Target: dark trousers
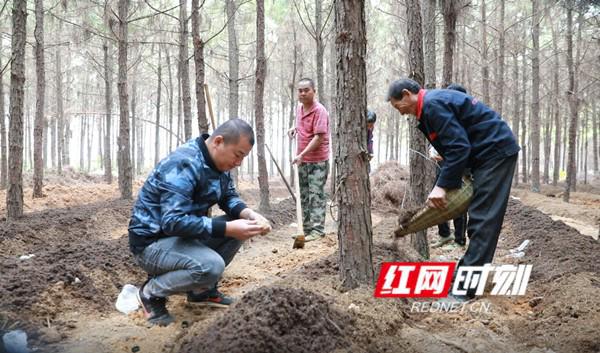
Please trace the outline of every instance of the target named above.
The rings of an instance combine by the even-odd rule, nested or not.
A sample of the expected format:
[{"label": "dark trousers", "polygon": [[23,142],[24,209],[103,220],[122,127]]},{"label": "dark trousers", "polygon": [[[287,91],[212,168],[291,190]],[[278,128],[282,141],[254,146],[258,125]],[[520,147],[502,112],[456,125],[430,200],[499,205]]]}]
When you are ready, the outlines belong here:
[{"label": "dark trousers", "polygon": [[[459,262],[457,266],[480,266],[492,262],[495,252],[505,213],[511,188],[512,180],[517,159],[516,155],[501,159],[489,160],[477,168],[472,168],[474,193],[468,212],[469,216],[467,228],[469,239],[469,245],[466,252]],[[468,291],[469,296],[473,295],[474,291]]]},{"label": "dark trousers", "polygon": [[[458,217],[453,220],[454,227],[455,233],[455,243],[462,245],[466,244],[465,234],[467,219],[467,214],[465,213]],[[438,225],[438,233],[441,237],[445,238],[450,236],[450,228],[448,222],[445,222]],[[439,168],[436,169],[436,179],[434,185],[436,184],[440,174],[442,165],[442,161],[438,162]]]},{"label": "dark trousers", "polygon": [[[455,233],[455,241],[457,244],[464,245],[466,244],[465,233],[466,233],[467,213],[464,213],[458,217],[453,220],[453,222]],[[446,237],[450,236],[451,232],[450,231],[450,227],[448,222],[445,222],[438,225],[438,234],[442,237]]]}]

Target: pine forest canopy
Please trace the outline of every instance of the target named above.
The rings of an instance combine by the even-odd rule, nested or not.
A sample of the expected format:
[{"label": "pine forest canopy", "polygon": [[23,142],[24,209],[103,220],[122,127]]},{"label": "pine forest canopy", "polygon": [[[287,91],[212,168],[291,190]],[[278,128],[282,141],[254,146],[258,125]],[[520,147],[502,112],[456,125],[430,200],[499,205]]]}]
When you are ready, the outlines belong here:
[{"label": "pine forest canopy", "polygon": [[[189,137],[197,137],[202,129],[212,130],[212,120],[218,125],[233,114],[252,123],[255,118],[256,22],[256,2],[239,0],[213,1],[41,1],[43,25],[43,50],[36,51],[36,4],[31,0],[26,3],[27,17],[24,57],[23,164],[25,173],[33,172],[36,105],[39,89],[37,59],[44,53],[45,98],[40,115],[44,117],[43,165],[47,171],[69,168],[105,175],[107,168],[118,168],[119,137],[122,100],[127,103],[130,155],[134,175],[145,176],[157,161]],[[565,178],[568,158],[569,121],[573,115],[569,103],[570,96],[578,98],[574,165],[582,180],[591,171],[598,172],[598,123],[600,87],[600,5],[584,1],[538,1],[534,13],[533,1],[421,1],[427,86],[440,88],[448,76],[502,114],[522,143],[520,182],[540,174],[546,183]],[[317,95],[335,117],[336,85],[335,31],[332,0],[265,1],[265,34],[266,78],[264,84],[265,141],[285,172],[289,173],[289,142],[284,133],[291,125],[296,102],[294,81],[301,77],[312,77],[317,83]],[[373,168],[390,159],[409,165],[408,124],[384,100],[389,81],[408,75],[408,44],[405,2],[394,0],[366,1],[367,53],[367,104],[377,115]],[[9,128],[13,26],[11,13],[16,1],[0,2],[0,54],[2,74],[1,107],[5,135]],[[446,30],[452,13],[456,14],[451,67],[444,71]],[[256,148],[239,171],[242,178],[258,174]],[[127,3],[126,32],[121,32],[120,5]],[[119,50],[126,50],[126,70],[119,71]],[[276,176],[273,162],[267,157],[269,176]],[[2,150],[4,164],[8,153],[6,140]],[[574,95],[569,94],[571,76],[574,82]],[[568,33],[572,33],[572,47],[569,51]],[[119,80],[126,75],[126,85],[119,86]],[[571,32],[567,29],[571,10]]]}]

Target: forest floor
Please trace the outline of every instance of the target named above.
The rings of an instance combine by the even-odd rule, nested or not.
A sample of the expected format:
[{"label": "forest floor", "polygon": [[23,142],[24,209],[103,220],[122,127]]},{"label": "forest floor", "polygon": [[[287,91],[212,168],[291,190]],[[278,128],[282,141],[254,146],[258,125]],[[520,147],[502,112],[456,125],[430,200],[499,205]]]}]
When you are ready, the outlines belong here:
[{"label": "forest floor", "polygon": [[[534,264],[527,295],[514,297],[482,296],[466,305],[466,309],[458,312],[411,312],[414,303],[426,300],[374,298],[371,286],[342,292],[338,275],[337,235],[334,222],[328,212],[325,240],[307,243],[305,249],[292,249],[294,205],[283,186],[275,181],[271,191],[275,211],[269,215],[275,226],[273,233],[246,243],[225,272],[221,289],[239,300],[229,309],[199,308],[186,304],[184,296],[174,296],[167,305],[177,322],[167,327],[149,327],[139,311],[126,316],[117,311],[114,305],[123,284],[141,285],[146,276],[134,263],[127,246],[127,228],[132,201],[120,201],[116,184],[106,185],[97,178],[83,177],[73,173],[64,179],[50,178],[43,199],[31,199],[31,189],[25,189],[25,217],[18,221],[0,223],[0,332],[18,328],[28,332],[31,347],[38,352],[433,352],[600,352],[600,244],[597,240],[600,211],[600,188],[581,186],[579,192],[572,194],[572,203],[561,202],[559,188],[544,187],[541,194],[534,194],[521,187],[514,188],[495,258],[496,264]],[[405,239],[394,246],[391,235],[396,226],[396,218],[389,205],[399,203],[398,195],[373,195],[373,256],[377,277],[382,261],[421,261]],[[462,254],[462,250],[431,249],[432,261],[457,260]],[[249,205],[256,206],[259,197],[256,185],[241,181],[240,190]],[[526,239],[531,240],[523,258],[509,257],[510,251]],[[380,192],[387,179],[380,176],[386,168],[374,172],[372,181]],[[436,230],[430,229],[429,242],[437,241]],[[29,254],[36,255],[23,260],[18,257]],[[138,180],[133,188],[138,189],[142,182]],[[4,218],[5,210],[0,208],[0,217]]]}]

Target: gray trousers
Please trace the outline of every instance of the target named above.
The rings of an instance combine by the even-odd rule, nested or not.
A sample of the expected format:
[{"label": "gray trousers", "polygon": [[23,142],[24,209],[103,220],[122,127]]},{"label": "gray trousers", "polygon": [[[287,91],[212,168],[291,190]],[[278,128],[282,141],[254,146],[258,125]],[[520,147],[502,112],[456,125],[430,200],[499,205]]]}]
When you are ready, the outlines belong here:
[{"label": "gray trousers", "polygon": [[135,256],[138,263],[148,274],[150,278],[146,285],[146,290],[154,297],[166,297],[173,294],[205,290],[215,288],[223,273],[225,268],[231,261],[241,246],[243,242],[230,237],[218,238],[212,238],[203,241],[189,237],[172,236],[158,240],[145,248],[143,252]]}]

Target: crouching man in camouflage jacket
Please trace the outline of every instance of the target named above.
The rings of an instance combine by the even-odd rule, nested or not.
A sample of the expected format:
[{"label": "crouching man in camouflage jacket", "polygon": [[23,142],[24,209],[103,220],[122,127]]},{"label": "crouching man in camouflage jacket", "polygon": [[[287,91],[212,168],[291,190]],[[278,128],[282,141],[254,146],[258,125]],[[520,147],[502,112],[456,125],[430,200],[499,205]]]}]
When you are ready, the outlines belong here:
[{"label": "crouching man in camouflage jacket", "polygon": [[[247,207],[236,192],[229,171],[242,163],[243,158],[249,154],[254,144],[254,134],[250,125],[239,119],[232,119],[219,126],[210,137],[206,134],[182,145],[160,162],[151,173],[140,191],[132,212],[129,228],[129,246],[138,264],[149,274],[149,278],[139,290],[138,299],[144,310],[147,318],[153,324],[164,326],[172,322],[173,318],[166,309],[166,297],[178,293],[187,293],[187,302],[205,305],[226,307],[233,301],[217,290],[217,284],[225,269],[237,252],[243,241],[255,236],[268,233],[271,229],[269,222],[261,215]],[[213,218],[207,217],[208,210],[216,203],[227,215]]]}]

